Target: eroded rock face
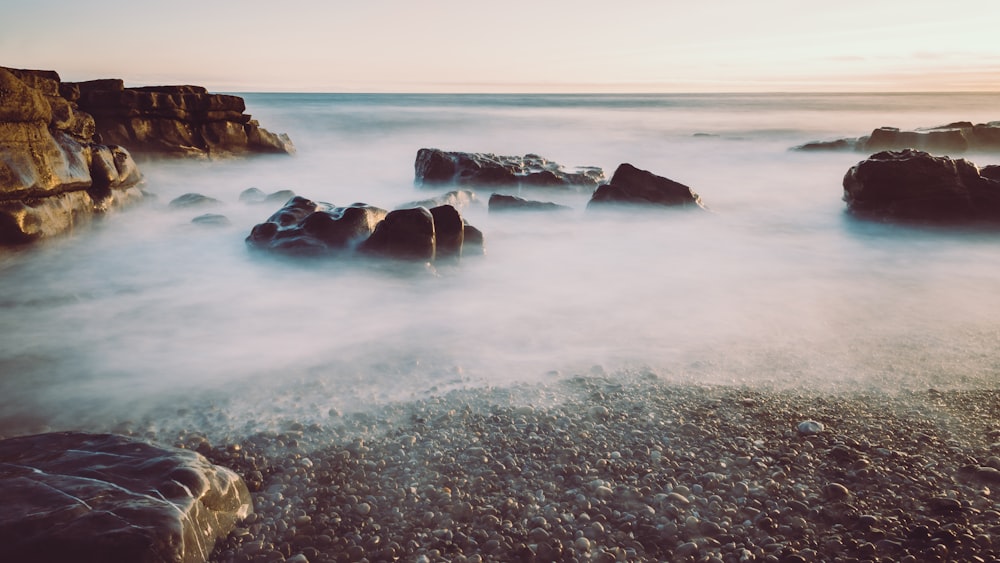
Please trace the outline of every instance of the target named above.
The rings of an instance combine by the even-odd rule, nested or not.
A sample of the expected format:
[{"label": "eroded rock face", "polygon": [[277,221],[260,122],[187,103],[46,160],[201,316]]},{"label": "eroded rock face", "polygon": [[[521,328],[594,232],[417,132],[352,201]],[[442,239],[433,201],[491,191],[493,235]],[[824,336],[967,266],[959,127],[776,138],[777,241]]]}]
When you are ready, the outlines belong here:
[{"label": "eroded rock face", "polygon": [[466,224],[458,211],[451,205],[438,206],[429,210],[423,207],[400,209],[389,211],[362,203],[341,207],[296,196],[264,222],[255,226],[245,241],[251,248],[293,255],[348,255],[356,252],[395,259],[433,262],[438,259],[460,257],[466,247],[472,246],[476,253],[482,253],[482,234]]},{"label": "eroded rock face", "polygon": [[912,221],[959,222],[980,220],[993,221],[1000,220],[1000,181],[980,174],[979,169],[967,160],[933,156],[925,152],[908,149],[900,151],[886,151],[871,155],[848,170],[843,180],[844,198],[850,211],[860,216]]},{"label": "eroded rock face", "polygon": [[537,155],[529,154],[522,156],[501,156],[489,153],[449,152],[431,148],[423,148],[418,151],[415,162],[415,183],[419,186],[435,186],[447,184],[474,186],[505,186],[583,188],[597,186],[604,178],[603,170],[596,167],[582,167],[573,172],[568,172],[560,165]]},{"label": "eroded rock face", "polygon": [[597,188],[588,204],[588,209],[598,208],[613,205],[634,205],[672,207],[691,207],[704,208],[700,196],[687,186],[664,177],[658,176],[648,171],[639,169],[628,163],[623,163],[616,170],[610,183]]},{"label": "eroded rock face", "polygon": [[0,440],[0,561],[104,563],[109,562],[204,562],[218,539],[226,536],[238,521],[253,512],[248,489],[240,477],[229,470],[212,464],[193,451],[159,447],[133,438],[108,434],[54,433]]},{"label": "eroded rock face", "polygon": [[95,214],[105,212],[142,198],[143,192],[137,187],[142,176],[130,154],[124,147],[93,142],[94,122],[92,117],[61,96],[58,75],[53,72],[0,68],[0,244],[20,244],[67,231]]},{"label": "eroded rock face", "polygon": [[886,150],[917,149],[933,153],[959,153],[967,151],[1000,151],[1000,121],[993,121],[983,124],[975,124],[965,121],[940,126],[907,131],[892,127],[881,127],[874,130],[870,135],[853,138],[840,139],[833,141],[816,141],[797,146],[794,150],[810,151],[825,150],[850,150],[868,152],[873,152]]},{"label": "eroded rock face", "polygon": [[96,129],[103,141],[127,146],[137,154],[170,154],[210,156],[246,153],[294,153],[294,147],[287,135],[272,133],[260,127],[259,123],[245,113],[245,101],[237,96],[209,93],[201,86],[159,86],[128,88],[117,78],[65,84],[64,92],[84,110],[92,114],[96,121]]}]

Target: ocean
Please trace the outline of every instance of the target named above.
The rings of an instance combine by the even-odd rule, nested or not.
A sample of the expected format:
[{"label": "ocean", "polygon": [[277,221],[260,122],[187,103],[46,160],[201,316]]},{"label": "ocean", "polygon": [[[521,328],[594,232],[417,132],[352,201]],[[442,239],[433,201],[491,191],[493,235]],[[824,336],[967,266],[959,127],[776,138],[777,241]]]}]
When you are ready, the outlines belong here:
[{"label": "ocean", "polygon": [[[150,202],[92,223],[69,236],[0,254],[0,436],[59,429],[116,430],[135,423],[165,429],[195,425],[209,436],[246,435],[294,420],[306,423],[463,389],[539,385],[578,375],[609,378],[655,377],[668,382],[845,392],[993,388],[1000,376],[1000,232],[971,229],[918,228],[857,220],[844,212],[841,178],[865,154],[850,152],[795,152],[789,148],[810,141],[860,136],[883,124],[912,129],[963,120],[982,122],[999,119],[995,94],[506,95],[240,94],[265,129],[288,133],[299,151],[293,156],[142,162]],[[537,153],[567,167],[600,166],[608,177],[624,162],[688,185],[701,196],[709,211],[597,214],[585,210],[590,193],[564,190],[523,192],[521,196],[572,206],[564,214],[488,214],[488,188],[462,214],[485,234],[486,254],[434,272],[351,261],[279,261],[247,250],[244,237],[281,205],[239,202],[243,189],[282,190],[340,205],[363,201],[389,209],[446,192],[414,186],[414,157],[421,147],[515,155]],[[221,201],[207,209],[172,209],[168,202],[190,191]],[[225,214],[230,226],[195,226],[191,218],[206,212]],[[1000,154],[961,154],[980,166],[1000,163]]]}]

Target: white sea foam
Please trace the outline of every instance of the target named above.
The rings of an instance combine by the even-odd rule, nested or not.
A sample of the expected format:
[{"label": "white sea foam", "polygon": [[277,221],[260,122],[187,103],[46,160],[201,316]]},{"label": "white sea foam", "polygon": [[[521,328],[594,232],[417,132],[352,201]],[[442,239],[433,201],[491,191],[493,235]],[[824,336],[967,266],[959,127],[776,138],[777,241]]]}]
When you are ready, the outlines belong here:
[{"label": "white sea foam", "polygon": [[[494,386],[597,371],[643,370],[669,380],[754,385],[883,390],[995,386],[1000,364],[995,348],[1000,332],[1000,234],[915,229],[859,222],[845,216],[840,179],[861,153],[792,153],[788,147],[812,140],[861,135],[882,124],[909,127],[996,119],[987,96],[667,96],[531,97],[248,95],[248,109],[270,130],[288,132],[300,151],[295,157],[207,162],[147,163],[143,168],[156,201],[37,248],[0,255],[0,418],[11,433],[46,424],[53,428],[98,427],[165,406],[187,412],[215,401],[228,422],[251,430],[285,415],[310,419],[464,387]],[[565,192],[526,194],[575,207],[568,215],[488,215],[483,203],[463,211],[486,235],[487,254],[432,275],[342,263],[311,265],[270,260],[248,252],[242,239],[279,206],[240,204],[238,194],[253,185],[267,192],[283,189],[340,205],[361,201],[389,208],[437,193],[413,187],[413,158],[420,147],[508,154],[539,153],[568,167],[597,164],[609,175],[624,161],[694,187],[712,212],[592,215],[584,211],[587,195]],[[167,202],[190,191],[221,199],[219,208],[172,211]],[[204,229],[189,222],[205,211],[226,214],[232,226]],[[1000,163],[1000,154],[968,156],[979,164]]]}]

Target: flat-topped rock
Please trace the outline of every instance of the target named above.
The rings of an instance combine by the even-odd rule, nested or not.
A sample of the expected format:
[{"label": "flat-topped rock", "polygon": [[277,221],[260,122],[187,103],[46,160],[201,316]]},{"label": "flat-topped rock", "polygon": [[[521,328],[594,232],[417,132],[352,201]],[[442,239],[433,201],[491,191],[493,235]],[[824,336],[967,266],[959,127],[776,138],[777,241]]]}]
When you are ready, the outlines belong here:
[{"label": "flat-topped rock", "polygon": [[552,202],[546,202],[527,199],[505,194],[492,193],[488,202],[489,213],[519,211],[541,211],[545,212],[560,211],[567,211],[573,208]]},{"label": "flat-topped rock", "polygon": [[0,441],[0,561],[31,561],[37,563],[172,562],[193,563],[206,561],[217,540],[228,535],[237,522],[253,511],[248,489],[240,477],[228,469],[211,464],[199,454],[187,450],[160,447],[144,441],[118,435],[74,433],[70,432],[27,436]]},{"label": "flat-topped rock", "polygon": [[703,208],[702,199],[690,187],[670,179],[656,175],[649,171],[640,169],[628,163],[623,163],[616,170],[610,182],[597,188],[588,204],[588,209],[619,205],[635,205],[660,207]]},{"label": "flat-topped rock", "polygon": [[794,150],[807,151],[838,150],[873,152],[886,150],[917,149],[932,153],[959,153],[967,151],[1000,151],[1000,120],[976,125],[967,121],[962,121],[934,127],[923,128],[909,131],[893,127],[878,127],[869,135],[853,138],[846,138],[829,141],[816,141],[793,147]]},{"label": "flat-topped rock", "polygon": [[1000,180],[993,178],[993,170],[988,170],[989,176],[981,174],[979,169],[967,160],[936,156],[920,151],[907,149],[900,151],[885,151],[874,154],[849,169],[843,178],[844,198],[850,211],[858,216],[907,221],[960,222],[1000,220]]},{"label": "flat-topped rock", "polygon": [[453,184],[468,186],[486,186],[586,188],[595,186],[604,180],[603,170],[596,167],[581,167],[571,172],[564,169],[561,165],[534,154],[519,156],[504,156],[487,153],[450,152],[431,148],[423,148],[418,151],[415,162],[415,183],[419,186],[435,186]]}]

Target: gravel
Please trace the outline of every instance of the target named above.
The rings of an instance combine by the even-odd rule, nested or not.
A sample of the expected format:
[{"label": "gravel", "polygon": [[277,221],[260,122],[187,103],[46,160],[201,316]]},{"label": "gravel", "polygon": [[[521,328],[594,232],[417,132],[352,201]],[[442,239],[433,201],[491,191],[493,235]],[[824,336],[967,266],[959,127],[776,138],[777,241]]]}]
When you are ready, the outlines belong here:
[{"label": "gravel", "polygon": [[284,431],[255,434],[235,442],[212,444],[196,433],[179,436],[179,443],[241,473],[251,487],[256,511],[211,554],[212,562],[451,561],[700,561],[704,562],[897,561],[994,561],[1000,553],[1000,507],[990,488],[1000,486],[1000,392],[984,390],[829,394],[736,387],[673,386],[650,375],[627,380],[604,377],[576,377],[533,387],[463,391],[365,413],[331,414],[329,425],[288,422]]}]

